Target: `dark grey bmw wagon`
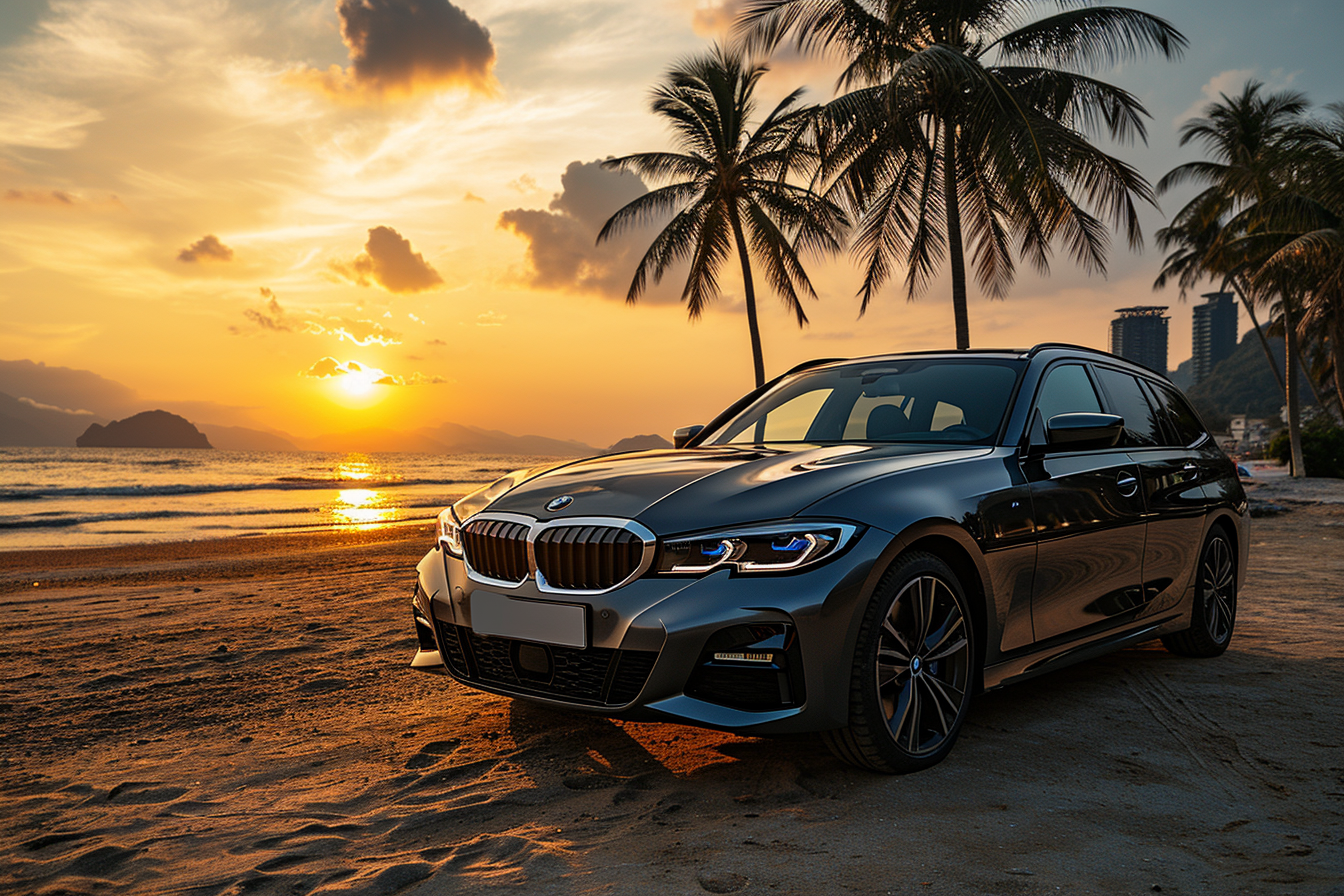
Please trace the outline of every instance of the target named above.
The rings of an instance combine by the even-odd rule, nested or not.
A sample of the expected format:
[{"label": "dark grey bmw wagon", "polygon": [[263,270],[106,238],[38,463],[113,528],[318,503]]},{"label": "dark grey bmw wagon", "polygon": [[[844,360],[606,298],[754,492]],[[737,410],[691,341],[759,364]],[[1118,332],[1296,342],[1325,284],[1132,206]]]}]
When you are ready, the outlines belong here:
[{"label": "dark grey bmw wagon", "polygon": [[676,448],[610,455],[520,471],[462,499],[439,515],[437,545],[420,563],[412,607],[420,647],[411,665],[490,692],[616,717],[679,722],[755,734],[820,731],[840,759],[885,773],[912,771],[935,764],[951,750],[974,694],[1158,636],[1173,653],[1215,657],[1229,644],[1247,560],[1247,502],[1235,470],[1180,392],[1162,376],[1109,354],[1053,343],[1024,350],[900,354],[804,364],[742,398],[706,426],[678,430]]}]

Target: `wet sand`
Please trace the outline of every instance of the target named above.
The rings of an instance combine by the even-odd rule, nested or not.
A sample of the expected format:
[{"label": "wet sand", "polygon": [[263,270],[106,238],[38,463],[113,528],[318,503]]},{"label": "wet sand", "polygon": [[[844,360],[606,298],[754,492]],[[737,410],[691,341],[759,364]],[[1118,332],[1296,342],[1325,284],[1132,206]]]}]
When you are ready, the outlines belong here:
[{"label": "wet sand", "polygon": [[1232,648],[1218,660],[1186,660],[1147,644],[976,699],[960,742],[946,763],[915,776],[887,778],[844,767],[814,737],[746,738],[670,725],[618,723],[482,694],[406,668],[415,646],[408,606],[414,565],[431,540],[428,527],[90,551],[0,553],[0,891],[13,893],[438,894],[518,890],[530,893],[1201,894],[1338,894],[1344,891],[1344,482],[1272,483],[1260,495],[1287,511],[1253,521],[1253,551]]}]

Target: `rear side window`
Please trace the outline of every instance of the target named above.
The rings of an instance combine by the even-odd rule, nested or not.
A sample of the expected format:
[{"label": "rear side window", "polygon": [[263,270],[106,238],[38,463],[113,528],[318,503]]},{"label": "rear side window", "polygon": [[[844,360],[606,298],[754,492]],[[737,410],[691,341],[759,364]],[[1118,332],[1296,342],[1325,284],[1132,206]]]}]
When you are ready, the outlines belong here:
[{"label": "rear side window", "polygon": [[1182,447],[1190,446],[1204,436],[1205,430],[1198,417],[1185,399],[1173,388],[1149,381],[1150,392],[1156,396],[1159,412],[1163,415],[1174,438],[1166,440],[1174,445]]},{"label": "rear side window", "polygon": [[1096,367],[1098,378],[1111,400],[1113,411],[1124,418],[1125,429],[1121,447],[1154,447],[1163,442],[1157,416],[1145,395],[1137,379],[1129,374],[1103,367]]},{"label": "rear side window", "polygon": [[1094,388],[1084,366],[1073,364],[1056,366],[1049,371],[1037,397],[1037,404],[1042,425],[1054,416],[1071,413],[1101,413],[1101,406]]}]

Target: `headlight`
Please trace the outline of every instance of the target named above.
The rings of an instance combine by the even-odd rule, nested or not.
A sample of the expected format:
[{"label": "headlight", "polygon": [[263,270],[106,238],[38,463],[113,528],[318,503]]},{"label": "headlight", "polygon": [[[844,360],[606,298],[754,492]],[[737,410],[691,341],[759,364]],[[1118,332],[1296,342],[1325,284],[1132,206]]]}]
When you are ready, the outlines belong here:
[{"label": "headlight", "polygon": [[456,513],[456,519],[460,522],[469,518],[484,509],[496,499],[511,489],[517,484],[527,478],[532,471],[527,468],[510,473],[490,484],[470,493],[459,500],[452,506]]},{"label": "headlight", "polygon": [[461,535],[461,524],[452,507],[444,509],[437,517],[437,541],[450,555],[461,558],[462,554]]},{"label": "headlight", "polygon": [[856,532],[857,526],[841,523],[801,521],[788,523],[770,524],[666,539],[661,545],[656,568],[659,573],[690,575],[705,573],[724,567],[746,574],[794,571],[818,563],[839,553]]}]

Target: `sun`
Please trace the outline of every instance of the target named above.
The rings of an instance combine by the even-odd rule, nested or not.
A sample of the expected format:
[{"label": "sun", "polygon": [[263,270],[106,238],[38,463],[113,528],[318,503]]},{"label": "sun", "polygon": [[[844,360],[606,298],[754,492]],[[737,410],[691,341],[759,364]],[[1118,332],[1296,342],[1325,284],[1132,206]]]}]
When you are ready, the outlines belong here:
[{"label": "sun", "polygon": [[353,397],[365,397],[371,394],[375,388],[376,380],[382,376],[380,372],[367,368],[358,368],[351,371],[339,377],[339,384],[344,392]]}]

